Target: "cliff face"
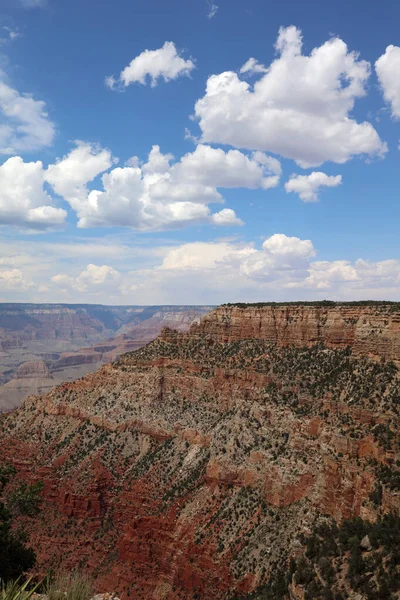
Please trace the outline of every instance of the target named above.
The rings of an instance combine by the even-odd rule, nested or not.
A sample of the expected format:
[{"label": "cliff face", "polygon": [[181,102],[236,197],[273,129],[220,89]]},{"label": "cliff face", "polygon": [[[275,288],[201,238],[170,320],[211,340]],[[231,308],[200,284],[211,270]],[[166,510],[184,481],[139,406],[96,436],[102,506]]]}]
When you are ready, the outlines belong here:
[{"label": "cliff face", "polygon": [[[399,418],[400,378],[395,365],[352,356],[347,350],[311,347],[312,335],[298,334],[294,348],[283,335],[270,339],[272,310],[221,308],[184,334],[165,329],[156,341],[79,381],[59,386],[44,396],[28,399],[18,411],[2,418],[0,460],[14,462],[22,479],[45,481],[45,507],[40,518],[26,523],[32,544],[37,548],[41,571],[62,563],[67,569],[79,564],[94,574],[99,589],[116,589],[138,600],[220,599],[257,588],[296,548],[296,535],[308,532],[321,512],[338,520],[360,515],[374,520],[380,512],[399,511]],[[283,322],[291,324],[289,310],[275,331],[284,331]],[[376,487],[380,486],[379,503],[372,499]],[[327,312],[326,323],[340,320]],[[347,346],[342,337],[339,346]]]},{"label": "cliff face", "polygon": [[44,361],[33,361],[24,363],[18,368],[13,378],[17,380],[35,378],[44,379],[51,378],[49,370]]},{"label": "cliff face", "polygon": [[14,409],[21,404],[22,399],[31,394],[38,394],[46,392],[57,384],[51,375],[45,361],[30,361],[20,365],[16,371],[12,379],[0,387],[0,412]]},{"label": "cliff face", "polygon": [[78,308],[66,306],[28,305],[0,305],[0,341],[2,349],[6,351],[20,347],[27,342],[46,340],[77,340],[79,345],[84,340],[91,340],[102,339],[102,332],[109,334],[113,331],[107,328],[103,322],[82,308]]},{"label": "cliff face", "polygon": [[328,347],[340,349],[350,345],[354,354],[400,361],[400,310],[389,304],[366,306],[355,304],[328,306],[286,305],[241,308],[233,306],[221,306],[203,319],[197,330],[198,334],[208,334],[222,343],[246,339],[262,339],[268,342],[283,345],[309,346],[320,342]]},{"label": "cliff face", "polygon": [[[211,307],[128,307],[113,307],[90,305],[62,305],[0,304],[0,412],[14,408],[19,405],[27,395],[42,392],[59,383],[76,379],[96,370],[100,365],[115,359],[123,353],[137,349],[155,339],[164,326],[172,325],[179,330],[187,330],[191,324],[206,314]],[[33,373],[22,382],[17,370],[24,365],[41,364],[49,371],[49,377]]]}]

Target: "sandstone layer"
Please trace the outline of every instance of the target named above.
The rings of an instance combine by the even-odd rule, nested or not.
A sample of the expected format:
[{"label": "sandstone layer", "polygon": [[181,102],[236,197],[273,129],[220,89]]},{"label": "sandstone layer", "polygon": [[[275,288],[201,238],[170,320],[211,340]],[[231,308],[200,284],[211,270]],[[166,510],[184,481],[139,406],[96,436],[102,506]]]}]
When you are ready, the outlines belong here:
[{"label": "sandstone layer", "polygon": [[223,343],[246,339],[262,339],[267,342],[282,345],[308,346],[321,343],[328,347],[340,349],[351,346],[353,354],[393,360],[400,362],[400,308],[398,304],[382,303],[371,304],[355,303],[322,305],[293,304],[285,305],[250,306],[243,308],[233,305],[221,306],[203,319],[196,331],[199,335],[206,334]]},{"label": "sandstone layer", "polygon": [[[298,534],[309,532],[321,513],[339,521],[358,515],[373,520],[383,513],[400,511],[399,466],[400,377],[396,366],[390,361],[380,362],[350,353],[352,344],[335,323],[344,321],[341,309],[325,312],[325,347],[312,345],[314,341],[322,342],[321,333],[294,333],[288,308],[280,320],[270,307],[261,310],[221,307],[183,334],[167,328],[157,340],[74,383],[64,383],[41,397],[29,398],[19,410],[1,419],[0,460],[13,462],[22,481],[43,480],[45,484],[42,517],[25,521],[30,541],[37,550],[41,573],[57,566],[85,568],[94,575],[99,592],[111,588],[136,600],[226,599],[258,588],[296,551]],[[375,323],[372,348],[358,345],[359,334],[353,338],[356,352],[396,358],[395,315],[388,316],[389,324],[378,334],[379,310],[375,316],[361,307],[357,319]],[[313,314],[295,306],[293,319]],[[392,354],[387,356],[386,337],[392,335]],[[280,322],[271,340],[271,318]],[[371,499],[379,486],[379,504]]]}]

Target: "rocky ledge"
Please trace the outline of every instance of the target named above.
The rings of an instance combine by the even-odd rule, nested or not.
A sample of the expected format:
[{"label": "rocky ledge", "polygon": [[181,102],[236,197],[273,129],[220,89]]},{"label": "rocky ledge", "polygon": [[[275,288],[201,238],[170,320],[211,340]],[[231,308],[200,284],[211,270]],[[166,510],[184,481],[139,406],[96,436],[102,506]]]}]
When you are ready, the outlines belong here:
[{"label": "rocky ledge", "polygon": [[199,326],[192,329],[192,334],[209,335],[222,343],[246,339],[260,339],[280,345],[310,346],[316,344],[323,344],[328,347],[340,349],[351,346],[353,354],[393,360],[400,363],[400,306],[396,303],[355,303],[342,304],[326,303],[317,304],[257,305],[227,305],[219,307],[203,318]]}]

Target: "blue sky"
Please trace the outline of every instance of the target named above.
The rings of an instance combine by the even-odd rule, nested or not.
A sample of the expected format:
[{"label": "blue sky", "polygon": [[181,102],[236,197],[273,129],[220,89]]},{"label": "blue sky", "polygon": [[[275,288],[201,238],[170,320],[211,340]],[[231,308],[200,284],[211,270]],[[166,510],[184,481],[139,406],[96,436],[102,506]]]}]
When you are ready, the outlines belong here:
[{"label": "blue sky", "polygon": [[340,0],[335,3],[286,1],[274,4],[259,0],[83,1],[0,0],[0,301],[102,302],[115,304],[190,303],[258,300],[399,298],[400,279],[398,175],[400,127],[400,5],[389,0],[378,3]]}]

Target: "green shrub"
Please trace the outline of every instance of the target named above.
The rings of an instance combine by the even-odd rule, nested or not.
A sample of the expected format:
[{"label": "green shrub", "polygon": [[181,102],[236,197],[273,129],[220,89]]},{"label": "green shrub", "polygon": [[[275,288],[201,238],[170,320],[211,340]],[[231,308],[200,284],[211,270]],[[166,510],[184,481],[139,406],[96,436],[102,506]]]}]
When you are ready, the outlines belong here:
[{"label": "green shrub", "polygon": [[[25,546],[26,541],[23,532],[14,532],[12,529],[12,514],[2,501],[0,501],[0,580],[7,584],[12,581],[16,580],[27,571],[33,567],[35,563],[35,554],[33,550]],[[15,469],[7,465],[0,465],[0,496],[11,477],[15,476]],[[16,588],[12,588],[15,593]]]},{"label": "green shrub", "polygon": [[22,583],[18,580],[14,582],[10,582],[7,584],[3,584],[0,589],[0,600],[29,600],[37,590],[38,585],[31,587],[31,580],[29,579],[24,583]]}]

